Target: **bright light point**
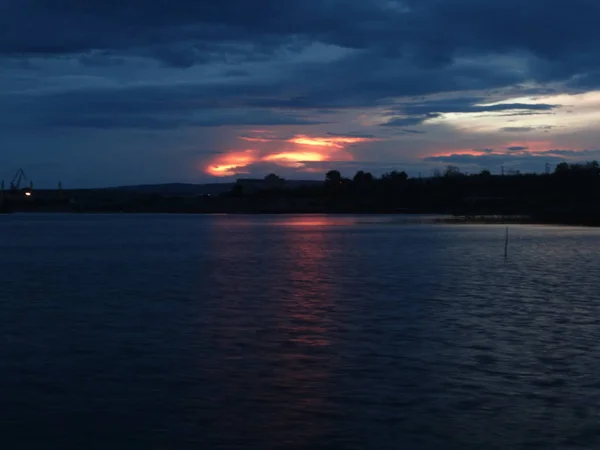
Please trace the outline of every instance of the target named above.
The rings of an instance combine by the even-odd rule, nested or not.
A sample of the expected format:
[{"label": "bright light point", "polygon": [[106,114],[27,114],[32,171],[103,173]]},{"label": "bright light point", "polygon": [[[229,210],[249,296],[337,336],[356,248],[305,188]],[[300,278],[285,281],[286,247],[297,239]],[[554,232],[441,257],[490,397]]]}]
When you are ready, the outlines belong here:
[{"label": "bright light point", "polygon": [[29,196],[33,195],[29,192],[25,192],[25,196],[29,197]]}]

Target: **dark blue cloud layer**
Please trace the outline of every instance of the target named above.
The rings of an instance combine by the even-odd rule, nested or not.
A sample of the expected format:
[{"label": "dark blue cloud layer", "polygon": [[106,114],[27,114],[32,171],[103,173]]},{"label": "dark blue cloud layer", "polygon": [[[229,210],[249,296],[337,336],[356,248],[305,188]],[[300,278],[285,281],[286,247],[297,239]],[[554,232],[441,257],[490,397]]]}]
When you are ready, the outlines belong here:
[{"label": "dark blue cloud layer", "polygon": [[[593,0],[400,0],[168,0],[102,0],[0,0],[0,129],[23,136],[50,129],[62,134],[64,128],[124,132],[128,130],[169,130],[226,125],[312,125],[335,121],[339,110],[362,111],[372,107],[388,113],[386,127],[376,128],[384,135],[421,139],[420,123],[447,113],[491,113],[501,116],[554,114],[557,105],[512,103],[480,106],[508,95],[518,97],[596,89],[600,84],[600,2]],[[548,129],[516,125],[498,131],[531,135]],[[81,86],[72,86],[69,75],[81,69],[87,78]],[[211,76],[192,78],[189,74],[205,67]],[[555,157],[578,157],[584,155],[554,153]],[[146,73],[136,65],[140,62],[151,69]],[[517,159],[536,156],[509,155]],[[298,58],[313,51],[312,57]]]},{"label": "dark blue cloud layer", "polygon": [[545,163],[549,163],[554,164],[563,161],[565,157],[575,158],[581,160],[589,159],[600,156],[600,150],[576,150],[555,149],[542,152],[533,153],[524,151],[519,153],[488,153],[479,155],[473,154],[454,154],[438,156],[431,156],[423,159],[429,162],[451,164],[474,166],[484,168],[499,167],[503,165],[510,165],[541,172]]},{"label": "dark blue cloud layer", "polygon": [[[573,86],[588,87],[600,78],[599,29],[595,24],[600,15],[600,4],[592,0],[548,1],[493,0],[485,2],[470,0],[375,0],[368,2],[360,0],[253,0],[114,1],[55,0],[5,0],[0,3],[0,52],[6,64],[34,57],[75,59],[84,66],[100,69],[128,64],[132,57],[153,58],[168,66],[181,69],[200,64],[225,64],[223,82],[184,87],[157,82],[144,88],[132,87],[99,94],[93,88],[78,90],[79,100],[57,98],[52,123],[72,122],[74,126],[141,127],[146,117],[149,128],[212,123],[188,119],[157,117],[153,114],[124,120],[103,118],[106,106],[97,100],[98,95],[106,95],[106,103],[118,104],[121,116],[150,102],[131,99],[145,92],[153,103],[161,102],[161,114],[183,115],[203,109],[245,108],[248,114],[263,109],[256,117],[269,116],[264,110],[303,110],[388,106],[396,115],[386,125],[403,127],[419,125],[423,120],[445,112],[498,112],[518,110],[517,115],[550,112],[554,105],[510,105],[478,106],[485,98],[466,97],[453,100],[416,102],[398,106],[390,102],[393,98],[500,88],[530,81],[564,81]],[[317,42],[354,50],[339,60],[301,63],[267,83],[248,78],[238,63],[251,61],[276,62],[283,50],[294,54]],[[89,117],[63,118],[59,115],[80,113],[64,102],[86,103]],[[496,54],[510,57],[504,64],[487,64],[487,59]],[[50,97],[28,102],[37,111],[44,109]],[[216,114],[226,125],[231,114]],[[309,119],[290,120],[283,123],[310,123]],[[273,124],[273,119],[265,119],[264,124]]]},{"label": "dark blue cloud layer", "polygon": [[13,55],[35,54],[60,55],[98,50],[114,52],[145,52],[174,65],[183,66],[216,58],[221,60],[224,54],[267,54],[280,47],[297,48],[315,41],[358,49],[378,49],[380,53],[395,57],[409,55],[424,65],[442,66],[451,63],[457,56],[522,51],[539,57],[540,63],[532,68],[546,79],[563,78],[569,74],[598,67],[597,56],[600,37],[597,21],[600,16],[600,4],[593,0],[558,0],[550,3],[545,0],[493,0],[484,2],[477,0],[374,0],[367,2],[360,0],[253,0],[181,0],[127,1],[105,0],[101,2],[80,0],[4,0],[0,5],[0,52]]}]

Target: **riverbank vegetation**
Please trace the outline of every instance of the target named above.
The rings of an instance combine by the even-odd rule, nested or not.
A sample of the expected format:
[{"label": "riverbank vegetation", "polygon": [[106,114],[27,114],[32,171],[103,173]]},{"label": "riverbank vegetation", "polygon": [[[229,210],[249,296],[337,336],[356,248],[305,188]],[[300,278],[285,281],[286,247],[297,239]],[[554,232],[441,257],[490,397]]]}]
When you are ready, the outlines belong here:
[{"label": "riverbank vegetation", "polygon": [[535,174],[508,173],[503,175],[492,175],[487,169],[475,174],[464,174],[456,167],[450,166],[428,178],[410,177],[403,171],[393,171],[378,177],[362,170],[349,177],[335,170],[329,171],[322,182],[287,181],[273,174],[259,180],[242,179],[235,183],[219,185],[165,185],[109,189],[75,190],[37,190],[27,197],[9,192],[3,194],[2,208],[5,212],[22,211],[216,213],[390,213],[446,214],[469,221],[495,217],[558,223],[581,223],[600,226],[600,165],[595,161],[581,163],[560,163],[551,173]]}]

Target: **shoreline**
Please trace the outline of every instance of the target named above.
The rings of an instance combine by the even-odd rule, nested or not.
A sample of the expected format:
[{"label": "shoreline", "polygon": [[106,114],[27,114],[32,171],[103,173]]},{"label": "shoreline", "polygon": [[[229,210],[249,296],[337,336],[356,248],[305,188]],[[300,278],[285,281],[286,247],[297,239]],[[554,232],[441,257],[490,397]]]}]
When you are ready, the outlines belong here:
[{"label": "shoreline", "polygon": [[18,210],[14,211],[0,211],[0,216],[25,215],[121,215],[130,216],[137,215],[141,216],[146,215],[191,216],[321,216],[379,216],[400,218],[389,222],[361,222],[361,223],[394,224],[429,224],[452,225],[546,225],[596,228],[600,227],[600,222],[596,219],[589,220],[573,218],[564,218],[556,220],[539,218],[534,215],[504,215],[460,216],[447,213],[420,213],[364,211],[360,212],[340,211],[323,212],[313,211],[267,211],[251,212],[247,211],[233,212],[170,211],[110,211],[90,210],[86,211],[64,210]]}]

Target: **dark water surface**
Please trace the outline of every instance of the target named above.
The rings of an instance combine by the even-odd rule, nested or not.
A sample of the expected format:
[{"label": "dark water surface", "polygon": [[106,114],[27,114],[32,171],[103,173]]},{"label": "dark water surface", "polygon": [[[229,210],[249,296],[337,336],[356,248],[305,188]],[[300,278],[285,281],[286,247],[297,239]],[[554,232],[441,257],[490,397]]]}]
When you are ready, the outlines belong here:
[{"label": "dark water surface", "polygon": [[503,258],[504,226],[376,224],[386,218],[297,216],[121,216],[17,215],[0,217],[0,444],[3,449],[430,449],[600,449],[600,229],[511,225],[508,261]]}]

